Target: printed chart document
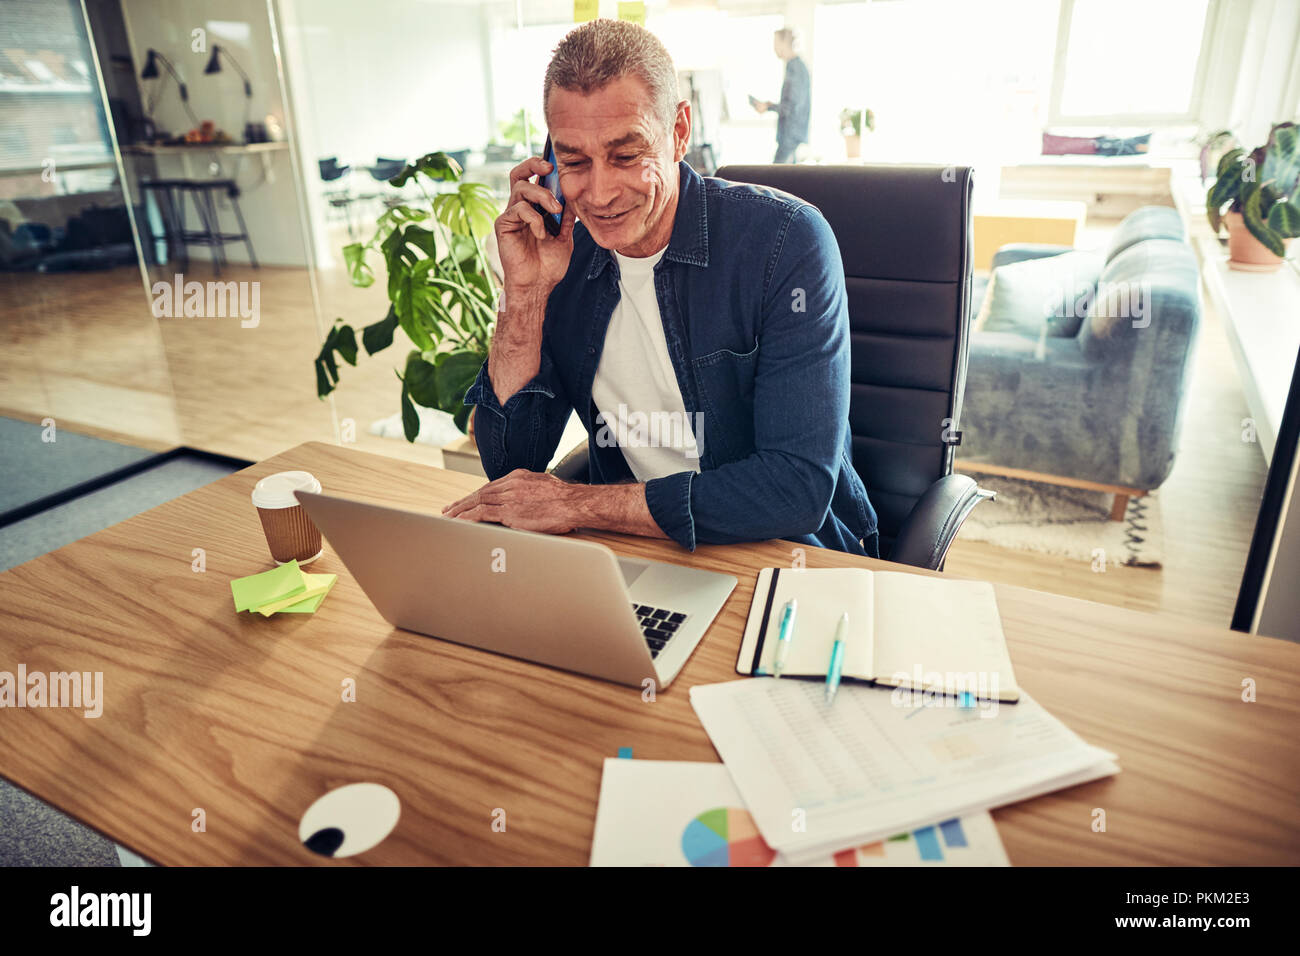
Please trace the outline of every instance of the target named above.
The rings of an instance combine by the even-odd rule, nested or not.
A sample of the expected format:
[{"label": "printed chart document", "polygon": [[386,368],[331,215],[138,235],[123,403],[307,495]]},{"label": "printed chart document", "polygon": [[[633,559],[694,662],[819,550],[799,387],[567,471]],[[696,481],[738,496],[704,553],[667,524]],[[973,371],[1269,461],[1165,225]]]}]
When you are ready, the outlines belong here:
[{"label": "printed chart document", "polygon": [[[605,761],[590,862],[592,866],[790,866],[790,860],[770,848],[759,833],[725,766],[717,763],[660,761],[612,758]],[[991,816],[983,812],[920,828],[815,859],[810,865],[849,867],[948,866],[1010,866]]]},{"label": "printed chart document", "polygon": [[849,614],[842,676],[878,684],[936,690],[956,696],[967,693],[979,699],[1017,700],[1019,696],[992,585],[986,582],[938,578],[903,572],[880,572],[860,568],[796,569],[765,568],[759,572],[736,666],[738,674],[772,675],[782,616],[787,600],[797,599],[794,629],[783,676],[825,676],[841,614]]},{"label": "printed chart document", "polygon": [[896,834],[1011,803],[1118,772],[1114,755],[1087,744],[1023,692],[1015,706],[986,701],[958,707],[953,698],[916,694],[861,685],[842,686],[833,705],[825,705],[823,684],[799,680],[755,678],[691,688],[691,702],[767,844],[797,863]]}]

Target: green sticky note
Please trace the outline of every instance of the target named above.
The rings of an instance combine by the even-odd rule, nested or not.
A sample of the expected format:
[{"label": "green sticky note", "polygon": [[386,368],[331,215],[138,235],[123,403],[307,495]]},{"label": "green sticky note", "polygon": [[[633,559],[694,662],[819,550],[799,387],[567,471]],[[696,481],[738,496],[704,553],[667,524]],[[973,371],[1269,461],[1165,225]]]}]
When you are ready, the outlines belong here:
[{"label": "green sticky note", "polygon": [[295,559],[271,570],[232,580],[231,587],[236,611],[251,610],[261,606],[305,591],[307,586],[304,576]]},{"label": "green sticky note", "polygon": [[307,587],[300,595],[296,595],[255,608],[257,612],[267,617],[275,613],[314,613],[337,580],[337,574],[303,574]]}]

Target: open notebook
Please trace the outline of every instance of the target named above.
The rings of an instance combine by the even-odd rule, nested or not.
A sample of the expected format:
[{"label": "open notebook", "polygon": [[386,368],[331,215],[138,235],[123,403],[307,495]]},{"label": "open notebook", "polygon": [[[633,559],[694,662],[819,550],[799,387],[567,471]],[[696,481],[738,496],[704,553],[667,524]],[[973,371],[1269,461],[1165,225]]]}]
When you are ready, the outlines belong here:
[{"label": "open notebook", "polygon": [[858,568],[808,569],[767,568],[760,571],[737,663],[738,674],[772,675],[782,613],[789,598],[798,600],[793,635],[783,674],[796,677],[825,677],[841,613],[849,616],[842,677],[922,691],[1015,703],[1020,697],[1005,642],[992,584],[899,572],[881,572]]}]

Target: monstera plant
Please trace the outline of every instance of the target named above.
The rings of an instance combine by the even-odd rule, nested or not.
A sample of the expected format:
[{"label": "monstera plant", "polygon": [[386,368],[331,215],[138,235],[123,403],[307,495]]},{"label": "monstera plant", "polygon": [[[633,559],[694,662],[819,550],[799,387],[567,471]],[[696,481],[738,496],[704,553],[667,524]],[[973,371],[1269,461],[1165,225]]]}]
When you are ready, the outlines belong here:
[{"label": "monstera plant", "polygon": [[[367,243],[355,242],[343,248],[346,266],[354,286],[369,287],[376,281],[369,259],[378,255],[386,271],[389,308],[385,317],[361,330],[361,344],[370,356],[390,346],[399,325],[414,345],[397,376],[401,384],[401,408],[404,436],[412,443],[420,430],[415,404],[450,413],[460,431],[466,432],[470,411],[462,399],[487,356],[496,316],[497,291],[483,246],[499,211],[491,190],[483,183],[463,182],[460,164],[443,152],[433,152],[409,163],[389,183],[398,188],[414,182],[425,200],[422,205],[395,204],[378,217],[375,233]],[[337,317],[315,361],[318,398],[324,398],[339,385],[338,357],[356,367],[358,350],[356,331]],[[425,180],[439,188],[430,196]]]},{"label": "monstera plant", "polygon": [[1217,235],[1222,221],[1228,220],[1230,235],[1237,226],[1235,214],[1240,215],[1240,224],[1274,256],[1286,256],[1285,240],[1300,235],[1300,150],[1295,122],[1274,124],[1265,144],[1247,153],[1244,149],[1235,148],[1224,154],[1218,164],[1216,180],[1208,192],[1206,206],[1210,225]]}]

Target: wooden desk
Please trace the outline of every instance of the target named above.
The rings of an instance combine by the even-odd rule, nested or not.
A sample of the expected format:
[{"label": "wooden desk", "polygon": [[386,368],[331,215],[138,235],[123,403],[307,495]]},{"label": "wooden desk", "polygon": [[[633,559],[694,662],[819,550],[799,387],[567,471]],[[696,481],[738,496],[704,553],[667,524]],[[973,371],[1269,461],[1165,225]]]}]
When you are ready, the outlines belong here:
[{"label": "wooden desk", "polygon": [[[249,493],[256,480],[275,471],[304,467],[320,479],[326,491],[430,512],[479,485],[472,477],[312,441],[0,575],[0,669],[104,671],[104,715],[96,720],[68,710],[0,710],[0,774],[153,860],[167,864],[323,863],[297,841],[299,815],[321,794],[344,783],[376,780],[394,789],[402,801],[401,821],[387,840],[351,863],[585,864],[589,853],[603,759],[631,746],[637,759],[717,760],[688,700],[691,685],[734,679],[734,660],[757,568],[790,562],[792,545],[781,542],[682,551],[671,543],[599,533],[589,535],[625,553],[734,572],[741,583],[676,683],[651,704],[632,690],[392,629],[381,619],[329,548],[312,570],[341,573],[335,589],[315,615],[255,618],[233,612],[229,580],[270,566]],[[999,584],[996,591],[1020,684],[1085,739],[1118,753],[1122,774],[994,813],[1014,864],[1292,864],[1300,862],[1300,741],[1300,647]],[[805,555],[808,567],[881,564],[815,548]],[[206,810],[206,833],[190,832],[193,809]],[[1256,681],[1258,703],[1240,701],[1245,678]],[[356,703],[340,702],[345,678],[356,679]],[[1106,810],[1106,833],[1092,832],[1093,808]],[[206,549],[206,572],[191,571],[194,548]],[[495,808],[506,810],[506,833],[491,829]]]}]

